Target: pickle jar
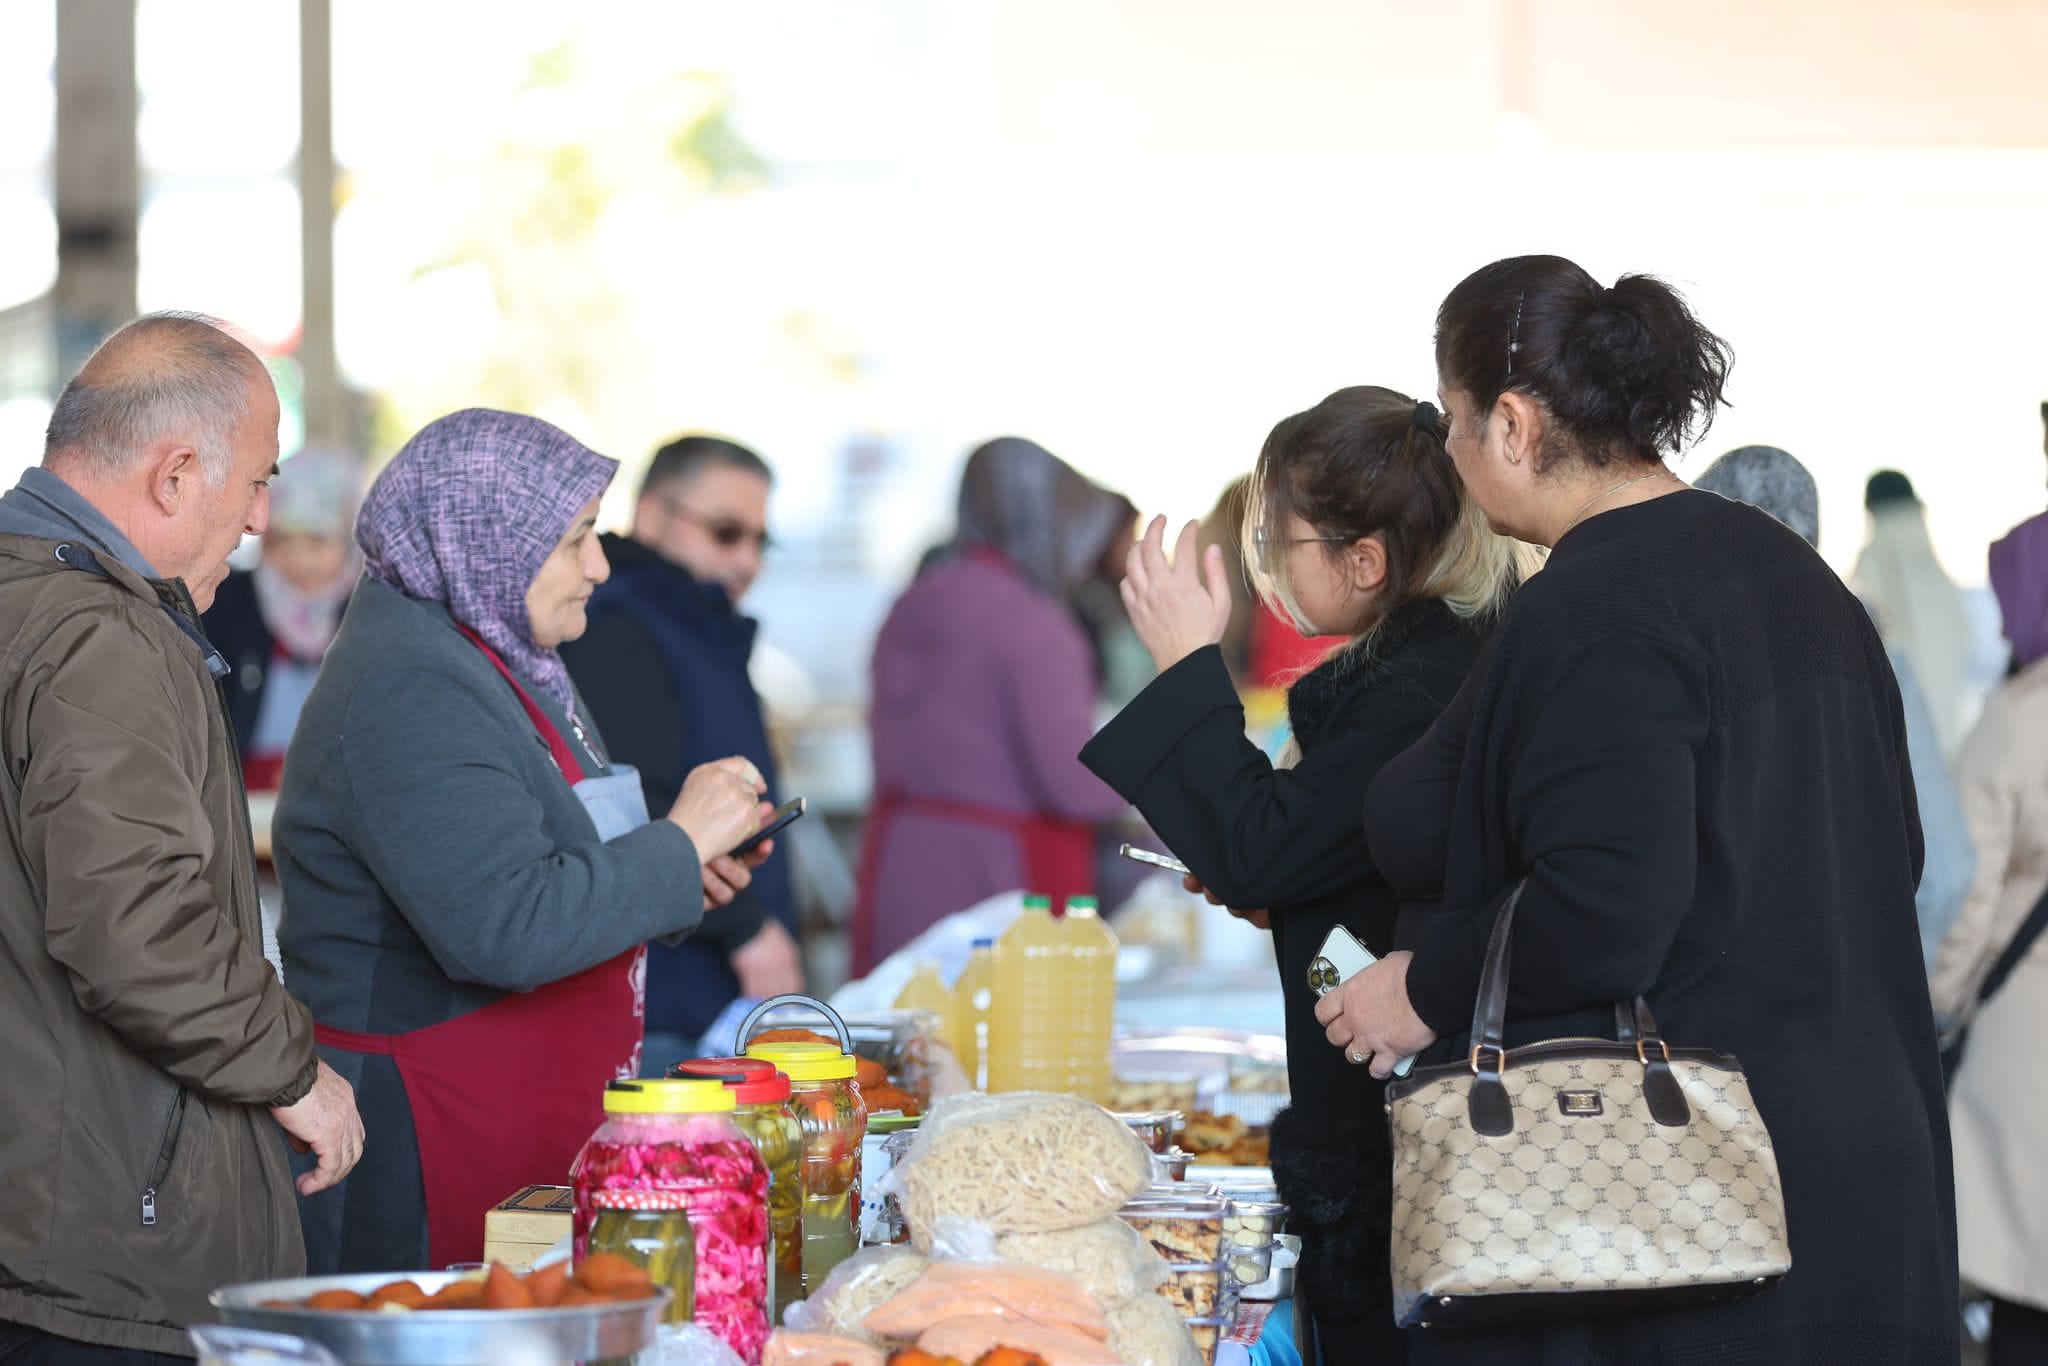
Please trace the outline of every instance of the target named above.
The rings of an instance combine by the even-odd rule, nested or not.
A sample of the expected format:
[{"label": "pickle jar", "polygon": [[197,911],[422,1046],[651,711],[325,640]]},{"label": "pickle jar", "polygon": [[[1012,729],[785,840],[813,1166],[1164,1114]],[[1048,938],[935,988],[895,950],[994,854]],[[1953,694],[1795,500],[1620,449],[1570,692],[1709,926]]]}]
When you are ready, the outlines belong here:
[{"label": "pickle jar", "polygon": [[736,1096],[720,1081],[694,1080],[612,1081],[604,1096],[605,1118],[572,1165],[574,1247],[579,1260],[593,1250],[613,1251],[647,1267],[656,1280],[677,1293],[668,1315],[675,1321],[689,1319],[722,1339],[749,1365],[759,1362],[768,1336],[768,1173],[763,1160],[735,1121]]},{"label": "pickle jar", "polygon": [[802,1272],[805,1297],[817,1290],[835,1267],[859,1249],[861,1151],[866,1127],[866,1111],[856,1079],[856,1061],[851,1054],[826,1043],[766,1043],[749,1046],[747,1056],[772,1063],[790,1080],[793,1104],[802,1130]]},{"label": "pickle jar", "polygon": [[771,1063],[757,1058],[703,1058],[670,1066],[669,1076],[718,1080],[735,1093],[735,1121],[760,1154],[769,1172],[768,1202],[771,1236],[769,1273],[771,1324],[781,1324],[786,1307],[802,1298],[802,1198],[801,1169],[803,1138],[789,1080]]}]

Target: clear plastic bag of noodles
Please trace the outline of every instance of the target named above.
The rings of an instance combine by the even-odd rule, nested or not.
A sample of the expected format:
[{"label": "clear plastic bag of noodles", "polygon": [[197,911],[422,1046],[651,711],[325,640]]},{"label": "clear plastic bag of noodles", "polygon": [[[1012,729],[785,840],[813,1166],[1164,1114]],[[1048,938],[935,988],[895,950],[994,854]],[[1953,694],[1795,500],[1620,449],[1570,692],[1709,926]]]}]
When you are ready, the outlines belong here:
[{"label": "clear plastic bag of noodles", "polygon": [[1152,1178],[1151,1153],[1128,1128],[1102,1107],[1074,1096],[1029,1091],[994,1095],[966,1094],[942,1100],[925,1120],[909,1153],[885,1180],[898,1196],[915,1245],[921,1252],[970,1234],[956,1225],[980,1225],[996,1236],[1074,1229],[1110,1217]]},{"label": "clear plastic bag of noodles", "polygon": [[1088,1292],[1105,1310],[1114,1310],[1141,1296],[1154,1297],[1171,1273],[1168,1263],[1142,1236],[1120,1218],[1114,1216],[1072,1229],[1037,1233],[1011,1233],[994,1239],[993,1252],[1000,1260],[1064,1273]]},{"label": "clear plastic bag of noodles", "polygon": [[799,1334],[832,1335],[874,1344],[882,1341],[864,1328],[867,1316],[920,1277],[928,1264],[923,1256],[903,1246],[877,1246],[862,1251],[838,1265],[812,1296],[790,1307],[784,1317],[787,1328]]},{"label": "clear plastic bag of noodles", "polygon": [[1126,1366],[1205,1366],[1205,1357],[1173,1305],[1156,1293],[1139,1297],[1110,1313],[1111,1345]]}]

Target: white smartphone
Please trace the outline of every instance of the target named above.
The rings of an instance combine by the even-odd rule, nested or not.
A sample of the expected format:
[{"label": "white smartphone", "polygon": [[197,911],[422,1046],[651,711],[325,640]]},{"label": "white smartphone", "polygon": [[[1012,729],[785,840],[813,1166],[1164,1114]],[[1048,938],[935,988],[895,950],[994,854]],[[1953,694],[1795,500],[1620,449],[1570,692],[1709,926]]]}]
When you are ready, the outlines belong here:
[{"label": "white smartphone", "polygon": [[1119,853],[1122,857],[1141,863],[1169,870],[1182,875],[1188,875],[1191,871],[1185,864],[1169,855],[1164,855],[1125,843],[1119,848]]},{"label": "white smartphone", "polygon": [[[1378,961],[1376,956],[1342,925],[1334,927],[1323,943],[1309,969],[1309,984],[1318,998],[1326,995],[1343,982]],[[1412,1055],[1400,1060],[1392,1070],[1394,1075],[1406,1077],[1412,1069],[1414,1059]]]}]

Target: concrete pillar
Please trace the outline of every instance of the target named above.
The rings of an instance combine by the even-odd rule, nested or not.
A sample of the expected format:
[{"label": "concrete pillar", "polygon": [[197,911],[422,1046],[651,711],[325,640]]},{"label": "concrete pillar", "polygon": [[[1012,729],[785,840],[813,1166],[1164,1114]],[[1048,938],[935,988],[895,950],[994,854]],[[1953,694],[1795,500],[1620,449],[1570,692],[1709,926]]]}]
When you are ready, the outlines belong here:
[{"label": "concrete pillar", "polygon": [[137,310],[137,232],[140,191],[138,157],[134,0],[63,0],[57,6],[56,54],[55,209],[58,226],[58,273],[52,296],[60,377],[69,378],[103,337],[134,317]]},{"label": "concrete pillar", "polygon": [[302,338],[299,354],[303,375],[304,422],[308,444],[351,450],[356,438],[355,408],[342,383],[337,360],[334,324],[334,224],[336,175],[332,144],[332,73],[331,0],[300,0],[301,141],[297,165],[302,213]]}]

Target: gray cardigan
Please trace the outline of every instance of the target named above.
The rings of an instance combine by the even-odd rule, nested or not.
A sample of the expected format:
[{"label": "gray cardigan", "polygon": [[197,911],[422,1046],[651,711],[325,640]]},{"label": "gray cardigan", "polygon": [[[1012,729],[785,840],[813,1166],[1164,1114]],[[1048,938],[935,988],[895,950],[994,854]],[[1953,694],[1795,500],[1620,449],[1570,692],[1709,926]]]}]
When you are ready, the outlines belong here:
[{"label": "gray cardigan", "polygon": [[[287,757],[274,830],[275,857],[285,896],[279,936],[289,986],[323,1024],[355,1032],[396,1033],[431,1025],[594,965],[638,944],[695,929],[703,914],[697,851],[679,827],[660,819],[605,844],[555,765],[509,686],[482,653],[456,631],[446,610],[364,579],[304,710]],[[568,729],[550,700],[529,689],[567,736]]]}]

